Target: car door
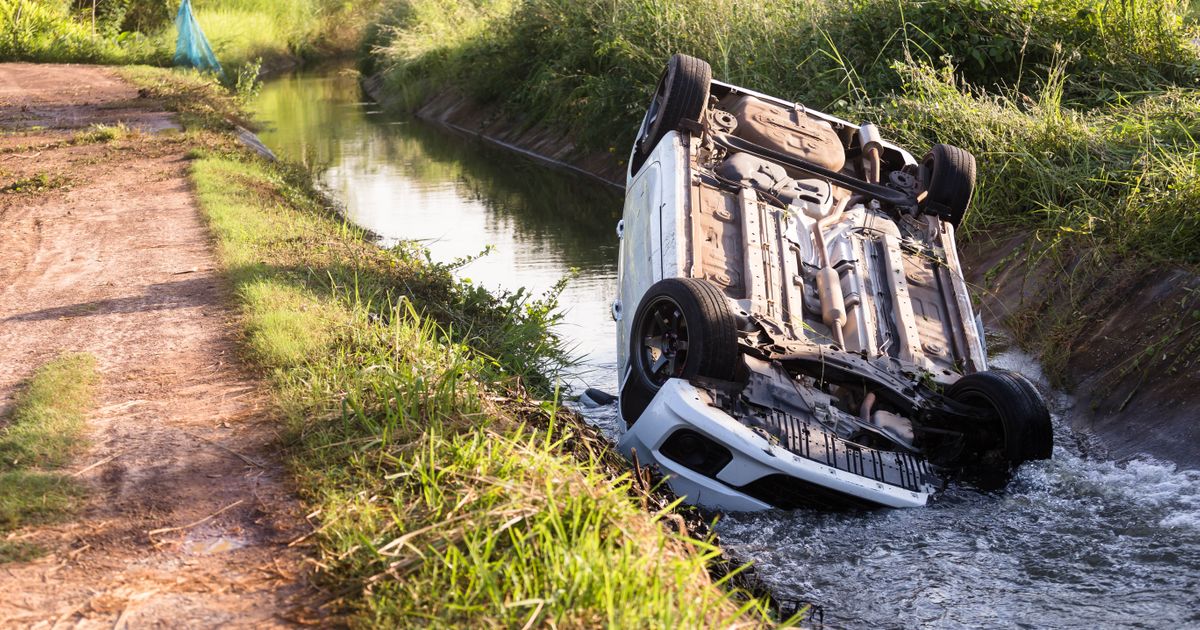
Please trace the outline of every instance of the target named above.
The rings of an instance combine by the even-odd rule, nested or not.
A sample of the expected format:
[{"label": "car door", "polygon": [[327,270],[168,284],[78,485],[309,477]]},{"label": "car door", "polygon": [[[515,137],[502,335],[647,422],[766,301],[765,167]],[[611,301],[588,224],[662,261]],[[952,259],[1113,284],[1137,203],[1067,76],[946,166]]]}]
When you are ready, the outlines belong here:
[{"label": "car door", "polygon": [[640,299],[649,287],[661,277],[660,245],[661,229],[659,225],[662,194],[661,185],[661,162],[652,158],[631,182],[626,194],[622,221],[619,227],[620,238],[618,280],[619,289],[617,302],[613,306],[613,317],[618,321],[617,349],[619,373],[623,375],[626,369],[631,321]]}]

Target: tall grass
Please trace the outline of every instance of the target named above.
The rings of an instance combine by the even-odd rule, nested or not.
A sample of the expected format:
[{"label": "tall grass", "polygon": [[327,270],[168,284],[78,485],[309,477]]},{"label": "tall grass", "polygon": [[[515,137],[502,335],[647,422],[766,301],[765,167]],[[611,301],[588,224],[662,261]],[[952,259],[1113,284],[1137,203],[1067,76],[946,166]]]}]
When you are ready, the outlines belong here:
[{"label": "tall grass", "polygon": [[[69,0],[0,0],[0,59],[52,62],[90,62],[110,64],[171,64],[177,35],[172,21],[179,4],[178,0],[134,0],[99,2],[98,19],[93,21],[89,3]],[[234,70],[262,57],[269,63],[280,60],[344,54],[357,46],[359,34],[380,0],[193,0],[194,11],[220,62]]]},{"label": "tall grass", "polygon": [[819,108],[834,108],[866,98],[877,99],[902,88],[904,81],[892,68],[896,62],[954,67],[958,78],[973,86],[995,91],[1035,89],[1058,67],[1073,79],[1066,84],[1067,101],[1087,106],[1117,100],[1123,95],[1170,85],[1193,86],[1200,75],[1200,59],[1191,40],[1195,30],[1185,22],[1186,4],[1172,0],[1136,0],[1116,3],[1099,0],[930,0],[919,2],[868,0],[840,3],[823,0],[582,0],[500,0],[466,1],[401,0],[392,4],[374,61],[391,70],[394,89],[408,89],[424,81],[435,87],[446,78],[483,100],[502,100],[524,112],[574,127],[595,146],[630,133],[666,58],[678,51],[709,59],[718,78],[759,87]]},{"label": "tall grass", "polygon": [[70,10],[70,2],[47,0],[0,0],[0,60],[18,60],[50,62],[137,63],[163,63],[167,58],[160,41],[141,33],[115,33],[93,30],[90,23],[77,18]]},{"label": "tall grass", "polygon": [[1200,264],[1200,212],[1196,212],[1200,191],[1195,184],[1200,176],[1200,91],[1175,88],[1142,96],[1136,103],[1105,106],[1082,112],[1063,105],[1064,75],[1053,75],[1035,94],[1037,100],[989,95],[964,85],[948,70],[919,65],[897,68],[906,81],[903,92],[885,102],[859,107],[859,116],[879,121],[903,142],[920,148],[934,142],[947,142],[968,148],[979,157],[981,179],[967,228],[978,233],[1008,226],[1033,227],[1043,243],[1063,245],[1072,255],[1090,255],[1096,265],[1138,256],[1150,263]]},{"label": "tall grass", "polygon": [[[630,496],[630,476],[618,473],[610,452],[594,433],[510,388],[518,382],[538,383],[530,368],[559,360],[540,307],[510,310],[507,299],[487,298],[470,287],[456,287],[443,271],[404,251],[381,251],[311,200],[303,175],[241,156],[215,154],[193,162],[192,175],[226,269],[245,313],[246,344],[254,361],[270,372],[291,419],[292,465],[319,524],[315,537],[321,578],[359,623],[374,625],[614,625],[624,627],[686,627],[729,624],[750,610],[766,614],[757,599],[741,604],[712,585],[705,568],[718,550],[674,534]],[[544,342],[537,348],[528,347],[521,332],[516,342],[489,341],[489,333],[508,337],[514,328],[536,330]],[[454,296],[460,290],[476,296],[464,303]]]},{"label": "tall grass", "polygon": [[1013,322],[1025,343],[1041,348],[1060,378],[1069,348],[1100,302],[1086,302],[1105,282],[1117,286],[1159,267],[1200,265],[1199,180],[1200,47],[1191,6],[1178,0],[856,0],[840,3],[827,0],[451,0],[395,0],[375,34],[369,68],[385,73],[385,91],[394,103],[408,107],[447,87],[502,108],[522,123],[555,125],[585,147],[623,156],[666,58],[679,51],[710,60],[716,77],[858,120],[874,122],[919,156],[934,142],[950,142],[978,155],[980,184],[963,232],[967,237],[1020,232],[1030,235],[1020,257],[1042,295],[1019,307]]},{"label": "tall grass", "polygon": [[[322,204],[308,173],[285,164],[269,163],[233,147],[211,116],[188,115],[190,139],[205,145],[190,152],[191,174],[223,268],[242,308],[247,356],[270,376],[289,422],[288,441],[291,466],[316,526],[310,538],[320,581],[353,624],[387,626],[543,626],[694,627],[766,622],[766,603],[713,583],[706,566],[720,551],[681,532],[674,515],[648,512],[627,470],[593,428],[556,412],[553,383],[544,377],[566,358],[553,329],[553,294],[536,301],[522,294],[496,296],[454,279],[451,266],[434,264],[411,246],[383,251]],[[206,95],[189,75],[142,69],[126,75],[173,106],[202,112],[220,110],[228,103],[196,104]]]}]

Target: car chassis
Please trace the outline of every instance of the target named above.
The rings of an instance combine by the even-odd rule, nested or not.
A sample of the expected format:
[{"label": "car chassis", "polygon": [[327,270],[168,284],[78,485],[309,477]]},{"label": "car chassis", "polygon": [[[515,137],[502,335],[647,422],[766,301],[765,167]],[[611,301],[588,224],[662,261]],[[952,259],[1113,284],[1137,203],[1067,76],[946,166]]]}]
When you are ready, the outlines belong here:
[{"label": "car chassis", "polygon": [[922,161],[884,138],[873,124],[857,125],[783,100],[712,79],[707,62],[676,54],[663,74],[632,149],[620,235],[619,295],[612,308],[617,324],[621,414],[629,427],[617,447],[637,463],[656,466],[687,502],[733,511],[812,506],[920,506],[951,477],[962,477],[983,488],[1001,487],[1021,461],[1049,458],[1052,442],[1049,414],[1038,391],[1019,373],[988,369],[981,322],[975,315],[957,254],[955,231],[968,208],[974,186],[976,160],[963,149],[936,144]]}]

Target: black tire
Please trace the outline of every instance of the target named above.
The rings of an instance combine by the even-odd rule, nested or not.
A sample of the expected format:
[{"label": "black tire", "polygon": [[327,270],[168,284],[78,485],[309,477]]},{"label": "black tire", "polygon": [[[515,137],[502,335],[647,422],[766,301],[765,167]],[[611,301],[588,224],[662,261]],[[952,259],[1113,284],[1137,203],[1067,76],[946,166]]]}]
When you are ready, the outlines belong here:
[{"label": "black tire", "polygon": [[926,213],[935,215],[957,227],[960,225],[969,207],[976,181],[976,160],[970,152],[952,145],[935,144],[921,163],[920,171],[926,194],[921,203],[921,209]]},{"label": "black tire", "polygon": [[654,97],[644,117],[636,143],[631,171],[636,173],[659,142],[669,131],[681,129],[682,122],[686,120],[702,121],[706,110],[712,76],[711,66],[705,61],[684,54],[675,54],[671,58],[659,80]]},{"label": "black tire", "polygon": [[1005,370],[990,370],[966,375],[950,386],[946,393],[949,398],[964,404],[989,410],[995,421],[994,426],[982,427],[975,437],[983,454],[980,461],[989,466],[1006,467],[1010,470],[1025,461],[1051,458],[1053,446],[1052,426],[1049,412],[1040,394],[1028,380],[1018,373]]},{"label": "black tire", "polygon": [[707,280],[687,278],[670,278],[659,281],[649,288],[639,303],[631,327],[629,356],[630,374],[623,388],[620,400],[621,415],[630,426],[634,423],[660,388],[670,378],[692,378],[698,376],[727,380],[734,379],[739,353],[737,339],[737,324],[724,293]]}]

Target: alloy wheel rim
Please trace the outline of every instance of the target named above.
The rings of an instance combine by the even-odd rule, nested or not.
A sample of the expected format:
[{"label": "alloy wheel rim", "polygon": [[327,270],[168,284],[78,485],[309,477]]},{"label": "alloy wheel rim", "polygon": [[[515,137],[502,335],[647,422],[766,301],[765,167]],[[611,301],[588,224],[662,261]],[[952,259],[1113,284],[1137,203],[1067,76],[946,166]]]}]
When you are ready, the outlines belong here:
[{"label": "alloy wheel rim", "polygon": [[669,379],[682,376],[688,359],[689,339],[688,323],[678,304],[668,298],[662,297],[651,304],[639,330],[641,345],[640,359],[642,371],[653,384],[661,386]]}]

